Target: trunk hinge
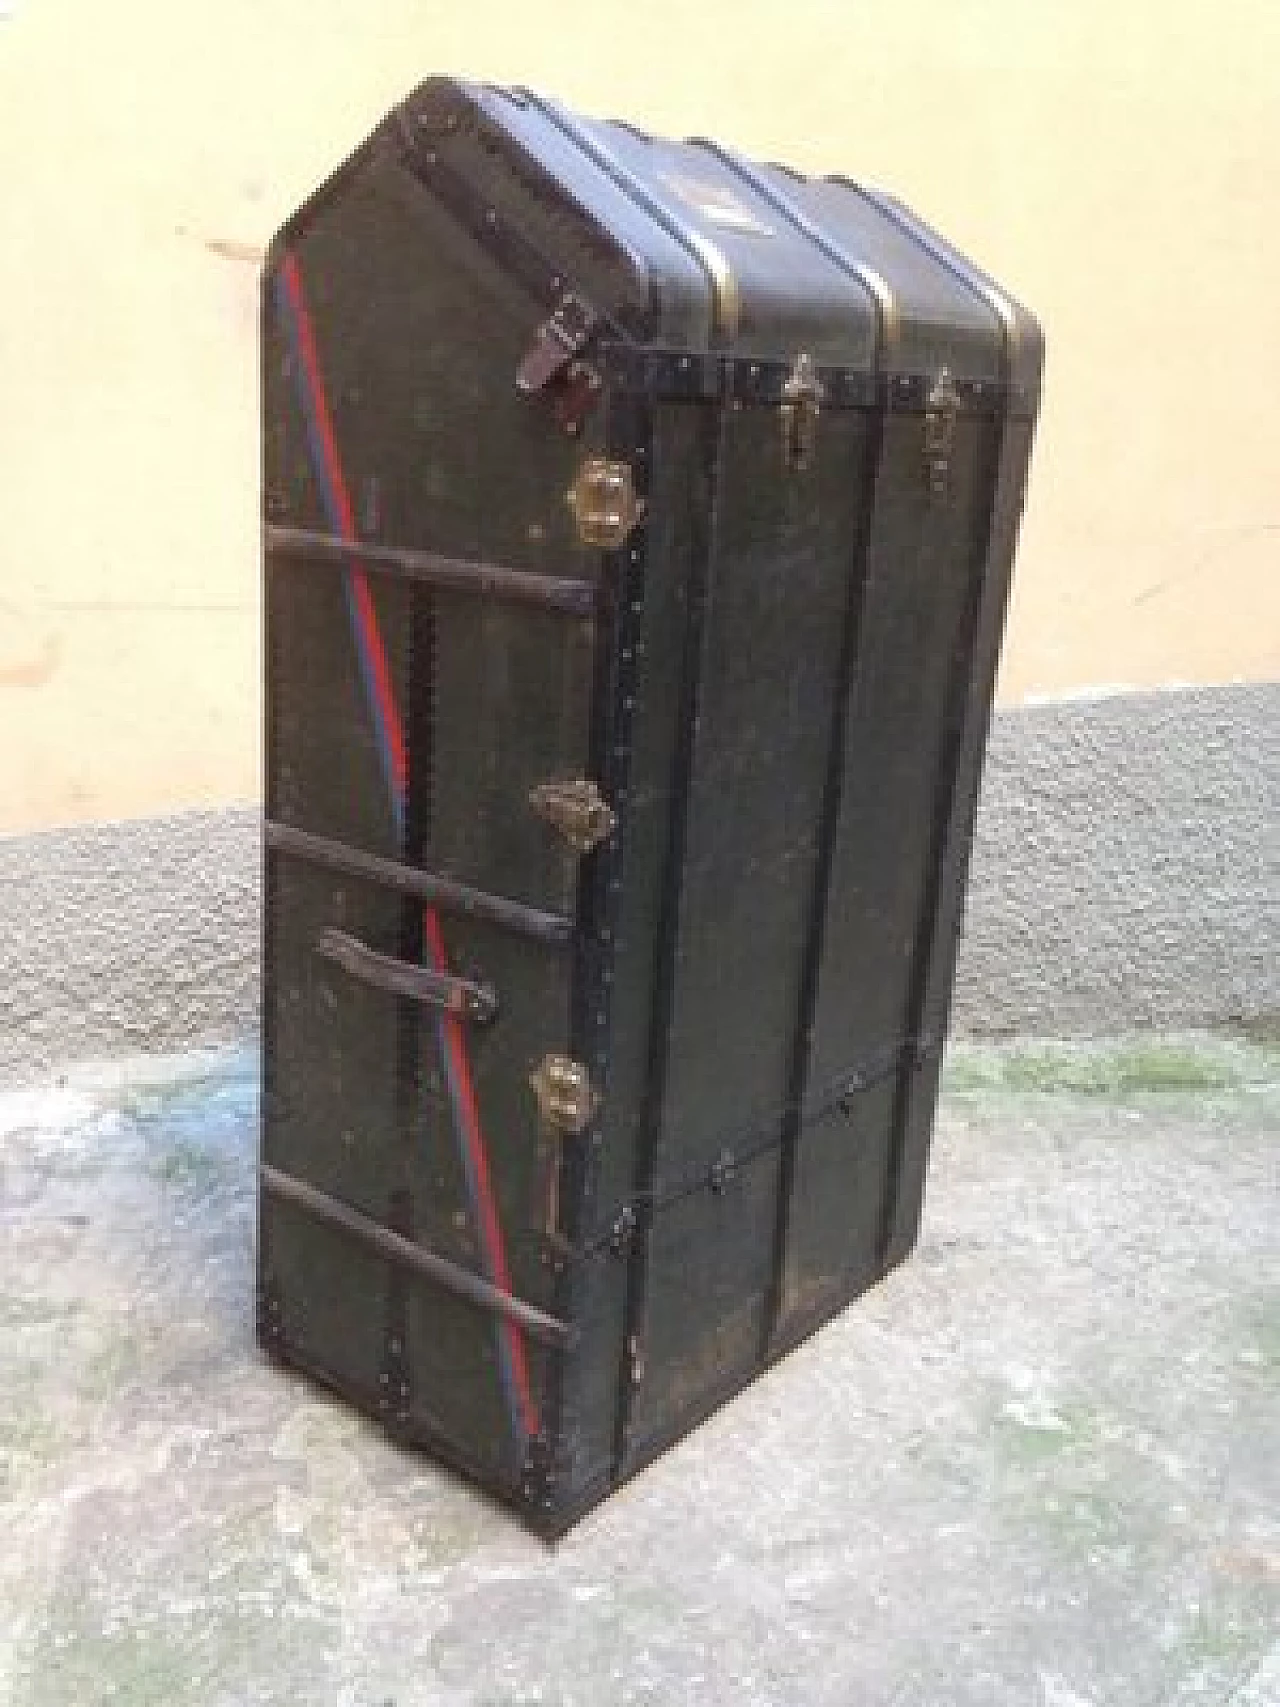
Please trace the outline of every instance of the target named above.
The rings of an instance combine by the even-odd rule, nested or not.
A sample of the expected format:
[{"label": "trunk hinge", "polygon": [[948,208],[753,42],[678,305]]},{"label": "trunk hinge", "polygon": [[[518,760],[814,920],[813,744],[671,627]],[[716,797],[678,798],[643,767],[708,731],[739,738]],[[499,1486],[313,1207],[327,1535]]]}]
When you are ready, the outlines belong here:
[{"label": "trunk hinge", "polygon": [[552,314],[538,329],[516,372],[516,387],[524,395],[546,392],[551,395],[556,416],[564,430],[574,436],[580,431],[582,421],[603,386],[599,371],[581,357],[600,327],[600,316],[582,299],[568,291],[559,300]]}]

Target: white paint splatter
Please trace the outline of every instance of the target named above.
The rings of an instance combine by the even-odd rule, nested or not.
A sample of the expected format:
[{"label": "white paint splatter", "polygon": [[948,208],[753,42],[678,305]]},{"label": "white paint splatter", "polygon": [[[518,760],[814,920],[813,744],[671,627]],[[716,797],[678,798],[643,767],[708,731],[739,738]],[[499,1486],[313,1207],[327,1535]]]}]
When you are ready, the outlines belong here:
[{"label": "white paint splatter", "polygon": [[1059,1413],[1042,1398],[1034,1397],[1027,1399],[1010,1400],[1002,1408],[1001,1414],[1026,1429],[1042,1432],[1069,1433],[1069,1426]]},{"label": "white paint splatter", "polygon": [[1040,1675],[1042,1707],[1095,1707],[1092,1697],[1080,1694],[1055,1675],[1042,1672]]}]

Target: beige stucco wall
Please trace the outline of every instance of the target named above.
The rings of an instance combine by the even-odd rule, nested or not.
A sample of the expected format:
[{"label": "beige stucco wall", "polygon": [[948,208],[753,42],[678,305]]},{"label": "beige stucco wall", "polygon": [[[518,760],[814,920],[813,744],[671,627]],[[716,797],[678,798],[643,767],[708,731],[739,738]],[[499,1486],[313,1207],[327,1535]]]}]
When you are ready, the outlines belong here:
[{"label": "beige stucco wall", "polygon": [[1001,689],[1006,703],[1103,687],[1280,676],[1280,35],[1275,0],[924,0],[906,9],[836,0],[591,1],[401,0],[0,0],[0,125],[0,830],[252,797],[257,787],[255,252],[287,210],[417,77],[440,68],[543,86],[582,107],[663,130],[717,132],[748,150],[817,170],[840,170],[898,191],[1040,312],[1051,344],[1046,400]]}]

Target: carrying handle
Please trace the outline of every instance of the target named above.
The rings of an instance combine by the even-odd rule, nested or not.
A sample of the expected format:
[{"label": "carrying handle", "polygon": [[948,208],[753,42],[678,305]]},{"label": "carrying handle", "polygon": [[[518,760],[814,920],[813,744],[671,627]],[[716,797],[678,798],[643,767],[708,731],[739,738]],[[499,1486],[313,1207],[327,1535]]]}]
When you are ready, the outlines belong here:
[{"label": "carrying handle", "polygon": [[317,939],[314,952],[335,964],[353,978],[391,994],[482,1023],[490,1023],[498,1012],[498,999],[494,987],[447,974],[376,951],[350,935],[333,928],[323,929]]}]

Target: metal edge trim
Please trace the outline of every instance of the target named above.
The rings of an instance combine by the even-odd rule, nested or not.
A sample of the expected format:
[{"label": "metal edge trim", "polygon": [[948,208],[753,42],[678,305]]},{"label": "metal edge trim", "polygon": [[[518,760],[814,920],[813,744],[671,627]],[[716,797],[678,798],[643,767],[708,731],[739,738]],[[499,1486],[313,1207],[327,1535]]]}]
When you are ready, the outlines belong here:
[{"label": "metal edge trim", "polygon": [[[453,78],[432,78],[422,84],[394,108],[386,121],[392,128],[403,164],[492,257],[548,308],[554,305],[568,282],[560,266],[547,259],[546,254],[519,229],[515,217],[501,217],[454,161],[444,158],[456,127],[431,121],[420,105],[424,92],[447,87],[460,108],[468,109],[474,123],[456,129],[500,131],[508,147],[531,162],[595,231],[608,237],[616,253],[636,275],[644,301],[642,335],[651,329],[657,312],[656,282],[645,257],[614,234],[555,174],[547,170],[504,120],[494,101],[502,97],[525,107],[536,103],[519,99],[524,92],[495,85],[472,85]],[[617,319],[628,333],[636,330],[632,310],[625,306],[617,309]],[[600,311],[601,322],[613,323],[614,316]]]},{"label": "metal edge trim", "polygon": [[[786,384],[793,364],[778,358],[739,356],[605,343],[599,351],[605,384],[618,393],[642,394],[663,401],[744,403],[774,406],[786,401]],[[869,369],[818,364],[815,369],[824,389],[823,409],[872,408],[882,406],[894,413],[918,413],[928,410],[937,375],[902,371],[880,376]],[[1009,398],[1008,388],[996,379],[957,379],[953,383],[958,414],[991,417],[1005,413]]]}]

